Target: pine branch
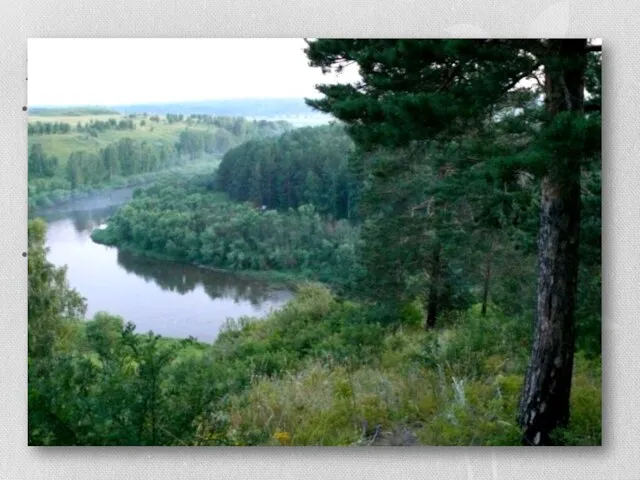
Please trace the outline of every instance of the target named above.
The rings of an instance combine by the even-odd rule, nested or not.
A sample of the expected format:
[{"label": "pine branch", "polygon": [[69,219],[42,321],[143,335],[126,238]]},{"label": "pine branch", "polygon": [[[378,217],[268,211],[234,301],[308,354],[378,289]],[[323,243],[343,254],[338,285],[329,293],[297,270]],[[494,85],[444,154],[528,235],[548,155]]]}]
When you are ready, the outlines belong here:
[{"label": "pine branch", "polygon": [[534,72],[529,78],[531,78],[535,80],[539,86],[541,90],[541,91],[545,91],[545,87],[544,85],[536,73]]},{"label": "pine branch", "polygon": [[449,68],[445,78],[440,86],[436,90],[437,93],[449,87],[456,75],[459,71],[462,65],[458,62],[457,64]]},{"label": "pine branch", "polygon": [[413,217],[416,211],[423,208],[427,207],[427,216],[430,216],[431,211],[431,207],[433,200],[433,196],[432,196],[424,202],[411,208],[411,216]]}]

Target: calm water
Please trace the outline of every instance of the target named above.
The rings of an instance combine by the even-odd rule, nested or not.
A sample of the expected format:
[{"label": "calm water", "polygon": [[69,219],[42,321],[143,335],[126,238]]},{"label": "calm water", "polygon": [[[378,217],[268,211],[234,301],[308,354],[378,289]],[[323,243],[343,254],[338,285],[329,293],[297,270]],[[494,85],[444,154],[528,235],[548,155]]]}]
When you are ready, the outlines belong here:
[{"label": "calm water", "polygon": [[262,283],[226,272],[216,272],[170,262],[153,260],[119,251],[115,248],[97,244],[91,240],[90,233],[118,208],[115,201],[94,202],[92,208],[79,211],[49,212],[41,214],[48,222],[47,245],[49,249],[48,260],[55,264],[68,266],[67,277],[71,286],[87,299],[87,317],[92,318],[97,311],[107,311],[134,323],[138,332],[153,331],[164,336],[183,337],[193,336],[202,341],[212,341],[227,317],[238,318],[245,315],[263,317],[272,309],[280,307],[293,297],[289,290],[275,290]]}]

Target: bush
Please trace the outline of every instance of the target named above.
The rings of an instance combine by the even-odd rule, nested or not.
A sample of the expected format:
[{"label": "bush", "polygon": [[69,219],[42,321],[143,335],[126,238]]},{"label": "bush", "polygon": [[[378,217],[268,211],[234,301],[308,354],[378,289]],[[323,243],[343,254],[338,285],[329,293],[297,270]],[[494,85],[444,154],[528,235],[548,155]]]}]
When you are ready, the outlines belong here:
[{"label": "bush", "polygon": [[[122,319],[100,312],[89,322],[76,322],[62,329],[55,360],[46,364],[51,374],[37,389],[30,386],[30,400],[44,406],[49,394],[60,404],[52,407],[68,423],[77,425],[75,443],[90,444],[248,445],[520,445],[520,431],[516,422],[517,406],[523,382],[528,346],[513,341],[524,330],[522,318],[509,318],[493,307],[484,318],[476,306],[463,313],[447,329],[427,331],[407,318],[417,317],[418,305],[406,309],[401,322],[382,324],[389,312],[355,302],[336,299],[327,287],[311,283],[301,285],[294,299],[262,321],[248,317],[228,321],[212,346],[192,340],[177,341],[136,334]],[[576,356],[571,402],[572,414],[569,428],[553,433],[557,443],[573,445],[601,444],[601,361],[581,353]],[[57,444],[56,435],[34,412],[31,436],[41,443]],[[95,230],[93,235],[107,242],[109,230]],[[151,427],[150,409],[153,404],[156,428]],[[93,414],[92,426],[88,429],[87,412]]]}]

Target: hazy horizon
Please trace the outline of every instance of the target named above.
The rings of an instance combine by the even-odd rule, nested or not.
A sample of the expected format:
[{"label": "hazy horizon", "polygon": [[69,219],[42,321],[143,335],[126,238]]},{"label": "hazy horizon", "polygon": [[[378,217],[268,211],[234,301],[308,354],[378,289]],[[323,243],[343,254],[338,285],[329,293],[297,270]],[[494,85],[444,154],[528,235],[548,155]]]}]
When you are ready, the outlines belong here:
[{"label": "hazy horizon", "polygon": [[[257,97],[245,96],[247,97],[209,98],[205,98],[189,100],[156,101],[134,102],[129,102],[113,104],[97,103],[80,103],[74,104],[70,103],[64,104],[39,104],[29,103],[30,109],[39,108],[63,108],[100,107],[109,108],[146,105],[159,105],[157,106],[172,104],[183,105],[230,102],[257,101],[295,101],[299,100],[302,103],[306,97]],[[318,111],[317,113],[323,113]]]},{"label": "hazy horizon", "polygon": [[310,68],[303,49],[307,46],[303,39],[252,39],[244,38],[202,39],[90,38],[72,39],[68,38],[48,39],[28,39],[28,104],[33,107],[100,106],[107,107],[129,105],[239,100],[298,99],[320,97],[314,85],[321,83],[350,83],[360,78],[356,69],[347,69],[341,74],[323,74],[319,68]]}]

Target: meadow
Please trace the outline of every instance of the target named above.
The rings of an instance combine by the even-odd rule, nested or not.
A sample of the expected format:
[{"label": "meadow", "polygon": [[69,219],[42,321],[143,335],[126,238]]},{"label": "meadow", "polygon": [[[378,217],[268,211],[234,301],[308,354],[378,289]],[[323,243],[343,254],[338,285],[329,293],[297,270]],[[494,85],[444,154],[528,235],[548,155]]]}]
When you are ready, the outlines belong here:
[{"label": "meadow", "polygon": [[[168,123],[166,116],[160,116],[160,122],[153,122],[141,116],[134,118],[135,130],[120,130],[112,129],[106,130],[95,137],[86,132],[76,132],[76,126],[79,122],[85,124],[93,120],[108,121],[113,118],[117,122],[130,117],[125,115],[104,114],[100,115],[88,114],[83,116],[61,115],[52,116],[46,115],[29,115],[29,123],[46,122],[54,123],[58,122],[71,124],[72,130],[68,133],[46,134],[29,135],[29,147],[39,143],[47,154],[55,156],[59,159],[59,169],[63,170],[71,153],[83,150],[88,152],[99,153],[100,149],[104,148],[125,138],[142,141],[153,142],[160,142],[171,147],[177,140],[181,131],[185,130],[185,122]],[[188,127],[194,131],[213,132],[218,128],[212,125],[201,125],[195,124]],[[145,124],[141,125],[142,120]]]}]

